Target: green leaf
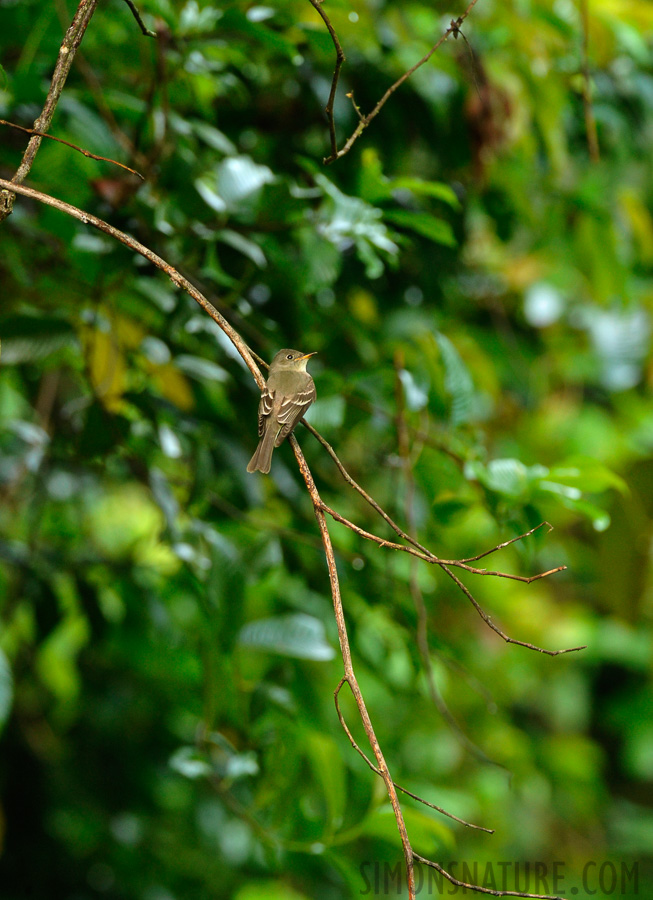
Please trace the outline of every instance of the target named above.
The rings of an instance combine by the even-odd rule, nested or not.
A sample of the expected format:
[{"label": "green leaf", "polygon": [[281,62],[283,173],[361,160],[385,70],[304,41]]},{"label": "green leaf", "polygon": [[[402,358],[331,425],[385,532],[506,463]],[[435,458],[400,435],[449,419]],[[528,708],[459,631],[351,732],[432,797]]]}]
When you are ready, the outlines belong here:
[{"label": "green leaf", "polygon": [[613,488],[624,494],[628,493],[628,486],[624,480],[606,466],[591,457],[574,456],[553,467],[549,471],[548,480],[577,488],[585,493],[598,493]]},{"label": "green leaf", "polygon": [[548,474],[548,470],[541,466],[526,467],[521,461],[511,458],[492,460],[486,465],[479,461],[471,461],[466,464],[465,469],[466,478],[479,480],[484,486],[490,490],[511,498],[524,500],[528,498],[537,482]]},{"label": "green leaf", "polygon": [[233,900],[309,900],[308,895],[300,892],[289,884],[283,881],[274,882],[270,881],[257,881],[247,883],[241,886],[233,896]]},{"label": "green leaf", "polygon": [[398,210],[384,210],[384,216],[385,220],[415,232],[438,244],[450,247],[455,247],[457,243],[450,224],[445,221],[425,212],[396,209]]},{"label": "green leaf", "polygon": [[441,182],[425,181],[418,178],[404,177],[390,180],[389,184],[392,190],[409,190],[414,194],[431,197],[442,201],[446,203],[452,208],[456,210],[460,209],[461,205],[459,200],[453,189],[448,185]]},{"label": "green leaf", "polygon": [[243,646],[285,656],[320,661],[326,661],[335,657],[335,651],[327,642],[323,623],[318,619],[302,613],[268,618],[248,623],[242,629],[239,636],[239,643]]},{"label": "green leaf", "polygon": [[216,233],[216,238],[235,249],[247,257],[256,265],[260,268],[265,268],[267,265],[266,257],[260,247],[255,243],[237,232],[230,230],[223,230]]}]

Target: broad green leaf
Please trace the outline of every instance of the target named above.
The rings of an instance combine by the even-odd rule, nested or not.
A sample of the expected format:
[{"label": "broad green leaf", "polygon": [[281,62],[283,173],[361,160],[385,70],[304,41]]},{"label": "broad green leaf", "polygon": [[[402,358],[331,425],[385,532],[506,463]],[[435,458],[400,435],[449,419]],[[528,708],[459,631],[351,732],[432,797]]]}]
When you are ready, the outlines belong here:
[{"label": "broad green leaf", "polygon": [[241,629],[239,643],[245,647],[297,658],[324,661],[332,659],[335,655],[335,651],[327,642],[323,623],[318,619],[302,613],[273,617],[250,622]]},{"label": "broad green leaf", "polygon": [[265,268],[267,264],[266,258],[262,250],[255,242],[232,230],[223,230],[216,233],[216,238],[222,242],[232,247],[250,259],[256,265],[260,268]]},{"label": "broad green leaf", "polygon": [[548,480],[577,488],[586,493],[598,493],[613,488],[624,494],[629,490],[624,479],[592,457],[585,457],[578,456],[569,458],[549,469]]},{"label": "broad green leaf", "polygon": [[417,195],[428,196],[443,201],[456,210],[460,208],[460,202],[454,190],[448,185],[442,182],[426,181],[418,178],[408,177],[402,177],[390,180],[389,184],[392,190],[407,190]]},{"label": "broad green leaf", "polygon": [[0,334],[2,341],[2,365],[12,365],[44,359],[63,347],[78,345],[76,335],[69,322],[62,318],[55,318],[48,316],[37,316],[17,315],[0,319]]},{"label": "broad green leaf", "polygon": [[413,231],[436,243],[450,247],[456,247],[456,241],[450,223],[424,212],[399,209],[392,210],[384,210],[384,219],[394,224]]}]

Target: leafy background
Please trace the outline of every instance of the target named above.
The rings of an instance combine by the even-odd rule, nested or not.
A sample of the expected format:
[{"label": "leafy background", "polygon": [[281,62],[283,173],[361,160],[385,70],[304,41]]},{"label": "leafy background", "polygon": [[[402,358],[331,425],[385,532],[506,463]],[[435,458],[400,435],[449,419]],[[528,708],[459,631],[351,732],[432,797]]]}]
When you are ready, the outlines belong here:
[{"label": "leafy background", "polygon": [[[370,546],[333,524],[354,661],[393,777],[433,802],[497,831],[492,837],[464,829],[407,799],[403,805],[416,851],[459,867],[511,861],[564,861],[562,890],[598,897],[644,895],[652,889],[651,548],[653,514],[651,312],[653,305],[653,101],[652,6],[644,0],[595,0],[590,6],[589,65],[601,160],[588,157],[583,104],[581,9],[571,0],[480,0],[463,29],[470,43],[451,40],[395,95],[345,159],[324,169],[328,135],[323,115],[333,64],[332,44],[312,6],[299,0],[271,5],[143,0],[140,9],[160,40],[142,37],[124,2],[101,3],[75,61],[51,130],[58,136],[134,166],[147,176],[142,187],[118,170],[46,140],[27,183],[104,217],[141,240],[192,278],[265,358],[284,345],[320,351],[312,366],[320,396],[310,416],[357,479],[402,523],[411,512],[420,539],[443,557],[471,556],[546,519],[556,526],[494,556],[496,566],[525,575],[566,563],[567,571],[534,584],[466,576],[482,605],[514,636],[549,647],[588,644],[584,652],[554,659],[503,644],[438,570],[417,569],[428,612],[431,656],[439,689],[474,752],[432,706],[417,647],[410,561]],[[402,857],[382,785],[352,750],[337,721],[331,695],[341,673],[324,561],[311,509],[287,446],[278,451],[269,479],[244,473],[255,442],[257,393],[249,375],[212,321],[142,259],[57,212],[20,198],[1,231],[0,506],[0,721],[3,725],[0,824],[3,897],[275,900],[387,895],[382,878]],[[335,111],[341,142],[357,125],[348,90],[363,111],[432,45],[458,10],[441,3],[328,0],[327,7],[347,53]],[[0,2],[0,116],[29,126],[41,108],[72,2]],[[298,435],[326,501],[367,528],[382,529],[309,434]],[[0,171],[11,178],[25,144],[24,135],[2,128]],[[397,432],[400,407],[411,451],[401,455]],[[352,703],[342,705],[361,744]],[[637,862],[640,883],[620,877]]]}]

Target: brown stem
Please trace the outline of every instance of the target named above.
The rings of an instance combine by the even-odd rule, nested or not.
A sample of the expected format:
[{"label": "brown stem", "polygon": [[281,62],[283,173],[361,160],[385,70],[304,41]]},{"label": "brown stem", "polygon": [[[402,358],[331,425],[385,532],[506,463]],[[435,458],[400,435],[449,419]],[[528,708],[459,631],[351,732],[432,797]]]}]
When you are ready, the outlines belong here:
[{"label": "brown stem", "polygon": [[435,869],[439,872],[453,885],[466,889],[476,892],[502,897],[508,896],[512,897],[531,898],[531,900],[563,900],[558,895],[539,895],[522,892],[492,889],[464,882],[456,878],[437,863],[421,856],[415,853],[414,856],[415,861]]},{"label": "brown stem", "polygon": [[341,44],[329,18],[322,7],[323,0],[308,0],[316,10],[323,20],[328,30],[334,45],[336,53],[336,62],[332,79],[329,97],[325,109],[329,127],[331,147],[331,155],[335,158],[338,152],[334,118],[334,104],[341,68],[346,59]]},{"label": "brown stem", "polygon": [[555,656],[586,649],[586,645],[579,646],[557,650],[550,650],[525,642],[511,638],[500,629],[485,612],[466,586],[463,583],[451,570],[447,565],[441,563],[441,567],[454,582],[470,601],[485,623],[498,635],[507,643],[515,644],[551,656]]},{"label": "brown stem", "polygon": [[377,764],[379,773],[383,779],[393,810],[403,847],[405,860],[410,900],[415,900],[415,883],[413,871],[413,854],[395,787],[373,727],[354,671],[341,596],[335,557],[322,501],[312,476],[296,438],[291,434],[289,438],[303,478],[312,501],[322,540],[327,563],[336,623],[344,669],[344,678],[348,683],[358,709],[364,729],[373,751]]},{"label": "brown stem", "polygon": [[[12,184],[21,184],[29,172],[42,141],[42,135],[49,131],[50,125],[74,58],[75,54],[98,4],[98,0],[81,0],[71,24],[65,34],[60,48],[56,65],[43,109],[34,123],[34,130],[17,171],[12,180]],[[10,188],[0,194],[0,222],[12,212],[15,194]]]},{"label": "brown stem", "polygon": [[27,128],[0,118],[0,125],[4,125],[41,138],[47,138],[65,145],[81,153],[86,157],[101,161],[106,161],[124,169],[144,181],[144,176],[135,170],[113,159],[94,154],[89,151],[63,139],[45,133],[37,132],[33,129]]},{"label": "brown stem", "polygon": [[156,38],[157,36],[156,32],[150,31],[145,25],[138,10],[132,0],[124,0],[130,9],[143,35]]}]

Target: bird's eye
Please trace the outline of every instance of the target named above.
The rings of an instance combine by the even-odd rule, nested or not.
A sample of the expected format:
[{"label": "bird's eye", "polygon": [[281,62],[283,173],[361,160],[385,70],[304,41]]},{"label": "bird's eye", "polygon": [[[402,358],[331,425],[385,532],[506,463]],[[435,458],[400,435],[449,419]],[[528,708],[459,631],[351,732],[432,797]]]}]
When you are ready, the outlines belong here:
[{"label": "bird's eye", "polygon": [[288,354],[286,358],[289,360],[291,360],[293,359],[293,355],[292,354]]}]

